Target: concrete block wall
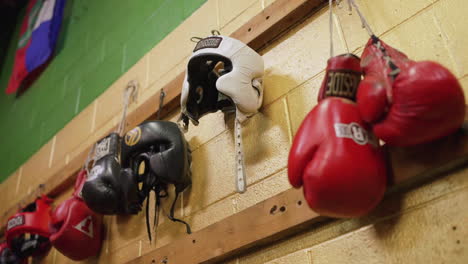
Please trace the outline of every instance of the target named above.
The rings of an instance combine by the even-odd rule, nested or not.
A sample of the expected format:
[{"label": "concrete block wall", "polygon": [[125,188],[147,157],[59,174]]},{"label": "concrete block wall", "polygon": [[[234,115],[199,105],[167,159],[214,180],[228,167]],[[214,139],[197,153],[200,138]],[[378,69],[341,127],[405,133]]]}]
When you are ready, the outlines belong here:
[{"label": "concrete block wall", "polygon": [[[266,65],[265,86],[265,101],[261,111],[245,123],[243,130],[248,187],[246,194],[235,194],[234,179],[234,161],[233,116],[226,118],[220,112],[203,118],[198,127],[191,126],[186,136],[193,150],[193,184],[177,205],[176,216],[188,221],[195,232],[289,188],[286,174],[287,157],[293,137],[304,117],[316,103],[316,98],[328,56],[328,9],[322,9],[261,52]],[[223,262],[252,264],[265,263],[466,263],[468,259],[468,238],[466,201],[468,197],[468,170],[464,169],[445,176],[426,184],[390,195],[370,216],[351,220],[330,220],[298,235]],[[204,5],[142,58],[61,131],[44,147],[0,186],[0,196],[14,204],[20,202],[21,194],[31,189],[31,183],[42,183],[54,171],[65,164],[85,146],[103,136],[106,130],[117,123],[122,108],[114,102],[121,100],[122,91],[129,80],[136,79],[140,82],[139,102],[152,95],[183,70],[194,43],[184,41],[193,36],[203,36],[213,28],[219,28],[224,35],[231,33],[273,1],[245,0],[240,1],[220,0],[208,0]],[[379,37],[416,60],[436,60],[452,70],[462,83],[468,95],[468,37],[464,32],[463,16],[468,10],[463,0],[425,0],[411,1],[395,0],[381,1],[359,0],[358,3]],[[102,252],[99,256],[83,263],[122,263],[169,243],[184,234],[184,226],[161,218],[154,243],[147,240],[144,213],[130,217],[105,216],[107,230]],[[334,24],[336,53],[351,52],[360,54],[368,38],[355,14],[349,15],[347,7],[335,8]],[[53,249],[42,263],[65,263],[72,262]],[[166,56],[178,59],[162,65],[157,62]],[[163,206],[167,213],[173,197],[172,193]],[[178,117],[178,110],[166,118],[175,121]],[[58,201],[66,199],[70,194],[70,190],[59,197]],[[84,123],[89,130],[80,130]]]}]

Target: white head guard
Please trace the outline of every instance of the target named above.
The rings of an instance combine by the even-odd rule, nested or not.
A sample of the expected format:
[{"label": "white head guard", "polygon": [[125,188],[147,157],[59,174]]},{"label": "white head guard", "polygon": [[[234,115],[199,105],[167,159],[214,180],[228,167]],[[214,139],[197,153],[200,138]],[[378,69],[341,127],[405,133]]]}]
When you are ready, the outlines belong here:
[{"label": "white head guard", "polygon": [[187,127],[189,118],[197,126],[199,118],[208,113],[220,110],[225,111],[231,111],[236,109],[236,116],[241,122],[251,115],[257,112],[262,105],[263,97],[263,91],[262,80],[264,72],[264,67],[263,58],[248,46],[238,40],[224,36],[213,36],[200,40],[197,44],[191,57],[188,64],[181,96],[181,105],[182,117]]},{"label": "white head guard", "polygon": [[227,112],[236,110],[235,132],[237,163],[237,188],[239,192],[245,192],[245,176],[244,172],[240,123],[258,111],[262,104],[263,98],[263,87],[262,82],[264,71],[264,65],[263,58],[255,51],[240,41],[229,37],[216,35],[205,38],[198,42],[188,63],[181,96],[181,117],[187,130],[189,119],[194,125],[198,125],[199,119],[206,114],[220,110]]}]

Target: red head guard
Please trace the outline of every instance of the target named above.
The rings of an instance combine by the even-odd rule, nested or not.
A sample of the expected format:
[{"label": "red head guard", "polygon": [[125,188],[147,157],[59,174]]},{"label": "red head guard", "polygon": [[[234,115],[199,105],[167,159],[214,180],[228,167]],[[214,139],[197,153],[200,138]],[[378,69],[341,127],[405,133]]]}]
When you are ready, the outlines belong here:
[{"label": "red head guard", "polygon": [[44,195],[36,199],[36,201],[30,204],[8,219],[6,233],[6,237],[8,246],[18,257],[23,258],[30,256],[36,256],[46,254],[51,247],[49,240],[50,206],[53,200]]}]

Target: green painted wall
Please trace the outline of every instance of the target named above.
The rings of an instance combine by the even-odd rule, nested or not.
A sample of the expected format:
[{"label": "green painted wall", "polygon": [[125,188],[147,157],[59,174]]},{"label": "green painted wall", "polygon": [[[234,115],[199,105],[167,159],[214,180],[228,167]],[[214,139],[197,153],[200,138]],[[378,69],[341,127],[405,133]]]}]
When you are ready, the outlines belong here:
[{"label": "green painted wall", "polygon": [[37,81],[19,99],[4,93],[11,73],[18,34],[13,37],[0,76],[0,127],[1,131],[0,142],[0,181],[2,181],[23,164],[75,116],[111,85],[118,77],[124,73],[161,40],[207,0],[68,0],[62,29],[55,58]]}]

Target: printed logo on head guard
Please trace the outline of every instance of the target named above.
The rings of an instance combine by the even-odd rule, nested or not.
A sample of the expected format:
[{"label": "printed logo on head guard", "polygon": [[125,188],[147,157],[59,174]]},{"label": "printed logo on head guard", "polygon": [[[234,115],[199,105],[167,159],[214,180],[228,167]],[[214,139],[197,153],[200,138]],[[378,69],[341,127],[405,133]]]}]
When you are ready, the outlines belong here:
[{"label": "printed logo on head guard", "polygon": [[110,150],[110,137],[109,137],[101,140],[97,145],[95,149],[94,160],[96,161],[109,154]]},{"label": "printed logo on head guard", "polygon": [[132,146],[138,143],[141,137],[141,131],[140,127],[135,127],[135,128],[127,132],[124,139],[126,145],[128,146]]},{"label": "printed logo on head guard", "polygon": [[362,128],[359,124],[352,122],[354,123],[346,124],[338,123],[334,124],[335,132],[335,133],[337,137],[354,139],[353,140],[354,142],[360,145],[364,145],[368,143],[369,139],[367,131]]},{"label": "printed logo on head guard", "polygon": [[9,220],[7,224],[7,230],[9,230],[13,228],[24,224],[24,217],[23,215],[19,215]]},{"label": "printed logo on head guard", "polygon": [[82,232],[92,238],[93,238],[93,225],[92,216],[89,215],[81,221],[81,222],[74,226],[74,228]]},{"label": "printed logo on head guard", "polygon": [[23,252],[28,250],[32,248],[33,249],[37,247],[38,241],[39,240],[35,239],[33,240],[29,240],[24,242],[21,247],[21,251]]},{"label": "printed logo on head guard", "polygon": [[220,45],[222,41],[222,38],[220,37],[216,37],[212,36],[214,37],[208,37],[199,41],[195,47],[193,51],[194,52],[195,52],[202,49],[209,48],[218,48]]},{"label": "printed logo on head guard", "polygon": [[328,75],[325,95],[328,97],[330,96],[335,97],[342,97],[354,100],[356,96],[357,88],[360,82],[361,78],[360,73],[353,72],[349,71],[345,72],[341,71],[334,71],[328,73]]}]

